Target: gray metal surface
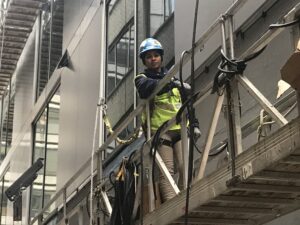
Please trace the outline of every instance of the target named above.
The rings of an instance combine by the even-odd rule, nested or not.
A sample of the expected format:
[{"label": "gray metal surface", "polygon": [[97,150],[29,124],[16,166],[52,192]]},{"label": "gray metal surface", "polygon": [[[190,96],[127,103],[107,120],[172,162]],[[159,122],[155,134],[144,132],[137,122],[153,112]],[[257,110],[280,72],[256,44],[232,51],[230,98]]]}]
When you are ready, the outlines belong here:
[{"label": "gray metal surface", "polygon": [[15,106],[14,110],[11,115],[14,119],[13,128],[13,139],[19,135],[23,123],[28,117],[34,103],[32,98],[34,89],[33,88],[34,62],[36,41],[35,36],[35,31],[30,34],[30,35],[22,53],[19,60],[18,66],[14,74],[16,75],[15,82],[15,93],[14,100]]},{"label": "gray metal surface", "polygon": [[[58,157],[65,160],[59,162],[58,167],[58,171],[65,171],[58,178],[57,184],[59,190],[67,181],[91,155],[93,139],[93,131],[95,120],[95,115],[97,106],[99,87],[99,80],[100,66],[98,66],[100,61],[100,51],[95,51],[95,49],[100,49],[101,35],[99,23],[101,16],[101,10],[98,10],[89,27],[71,56],[72,64],[72,69],[64,70],[61,75],[61,98],[60,121],[60,139]],[[86,177],[88,172],[83,176]]]}]

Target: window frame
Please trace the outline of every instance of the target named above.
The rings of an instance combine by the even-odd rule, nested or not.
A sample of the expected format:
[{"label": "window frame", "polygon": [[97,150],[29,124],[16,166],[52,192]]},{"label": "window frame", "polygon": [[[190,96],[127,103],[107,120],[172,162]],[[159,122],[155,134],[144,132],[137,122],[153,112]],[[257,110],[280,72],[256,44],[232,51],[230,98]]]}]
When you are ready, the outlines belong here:
[{"label": "window frame", "polygon": [[[134,42],[134,31],[135,27],[134,22],[134,18],[132,17],[123,28],[112,42],[107,48],[106,64],[105,79],[105,95],[108,100],[123,82],[126,78],[133,70],[133,63],[131,67],[130,68],[130,63],[132,60],[132,63],[134,59],[130,60],[131,53],[130,52],[131,37],[133,37],[133,44]],[[126,65],[124,75],[123,73],[122,77],[123,78],[118,81],[117,77],[118,73],[117,68],[118,68],[117,59],[117,46],[120,42],[122,39],[127,33],[129,34],[127,42]],[[113,89],[109,91],[108,88],[108,57],[109,53],[113,50],[114,52],[114,64],[115,62],[114,69],[114,78],[115,80]],[[107,24],[107,30],[109,25],[110,24]],[[135,56],[133,52],[132,57]],[[105,39],[108,40],[108,38]]]},{"label": "window frame", "polygon": [[[31,153],[32,151],[31,159],[31,163],[32,165],[35,161],[36,145],[36,132],[37,124],[45,112],[46,110],[45,131],[45,139],[43,144],[44,146],[43,159],[44,165],[41,171],[43,172],[42,175],[43,176],[42,180],[42,184],[41,186],[42,188],[41,193],[42,191],[42,195],[41,210],[47,203],[45,205],[45,192],[46,180],[47,160],[47,150],[49,130],[48,123],[49,125],[49,105],[51,101],[57,92],[60,88],[60,83],[53,89],[52,93],[47,100],[39,112],[36,116],[31,125],[32,141],[31,139],[32,146]],[[29,223],[33,217],[37,216],[36,215],[32,215],[32,199],[33,185],[31,185],[30,188],[29,209],[30,207],[28,218]],[[59,144],[59,139],[58,142]]]}]

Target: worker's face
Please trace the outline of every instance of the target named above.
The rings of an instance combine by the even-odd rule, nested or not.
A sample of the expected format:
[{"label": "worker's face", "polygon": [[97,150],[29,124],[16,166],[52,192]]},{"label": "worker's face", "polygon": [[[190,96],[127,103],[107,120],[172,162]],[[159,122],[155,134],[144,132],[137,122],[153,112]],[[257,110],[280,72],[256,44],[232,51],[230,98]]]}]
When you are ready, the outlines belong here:
[{"label": "worker's face", "polygon": [[159,71],[161,67],[162,63],[162,59],[160,53],[154,50],[153,50],[146,52],[145,57],[145,61],[144,59],[145,65],[148,69],[153,70]]}]

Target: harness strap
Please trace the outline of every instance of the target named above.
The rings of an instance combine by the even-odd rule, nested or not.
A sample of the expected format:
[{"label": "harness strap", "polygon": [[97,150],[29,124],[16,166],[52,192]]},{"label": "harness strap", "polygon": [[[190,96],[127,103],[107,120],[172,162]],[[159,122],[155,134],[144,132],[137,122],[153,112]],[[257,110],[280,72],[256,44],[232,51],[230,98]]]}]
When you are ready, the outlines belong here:
[{"label": "harness strap", "polygon": [[173,148],[176,143],[181,140],[181,137],[179,136],[175,138],[171,141],[166,139],[160,138],[159,139],[159,144],[157,145],[163,145],[168,146],[172,148]]},{"label": "harness strap", "polygon": [[161,138],[159,138],[159,145],[163,145],[168,146],[172,148],[173,146],[173,142],[169,140]]}]

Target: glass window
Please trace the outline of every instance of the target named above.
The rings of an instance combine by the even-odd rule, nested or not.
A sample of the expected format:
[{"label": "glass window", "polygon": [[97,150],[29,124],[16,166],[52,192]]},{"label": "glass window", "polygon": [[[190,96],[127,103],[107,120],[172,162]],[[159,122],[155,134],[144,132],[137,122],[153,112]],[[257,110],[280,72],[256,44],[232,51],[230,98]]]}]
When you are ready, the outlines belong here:
[{"label": "glass window", "polygon": [[62,55],[62,50],[63,22],[64,4],[64,0],[55,0],[53,4],[52,24],[51,43],[50,55],[50,59],[49,78],[52,75]]},{"label": "glass window", "polygon": [[119,41],[116,46],[117,47],[116,52],[117,57],[116,58],[117,71],[116,76],[117,84],[120,82],[127,72],[128,68],[129,64],[128,66],[129,45],[128,36],[129,36],[129,32],[127,31],[122,37]]},{"label": "glass window", "polygon": [[11,146],[13,129],[14,106],[14,97],[11,97],[10,101],[9,99],[9,93],[7,93],[7,94],[4,98],[2,110],[3,110],[1,128],[1,139],[0,158],[0,163],[2,162],[9,150]]},{"label": "glass window", "polygon": [[40,95],[46,85],[48,81],[48,77],[49,57],[49,47],[50,43],[49,42],[50,38],[51,22],[51,15],[50,8],[49,6],[49,11],[44,11],[42,12],[41,21],[42,19],[41,26],[41,34],[40,55],[40,64],[39,69],[38,90],[38,96]]},{"label": "glass window", "polygon": [[[59,139],[59,120],[60,98],[60,93],[59,89],[58,89],[37,121],[34,127],[34,139],[33,160],[34,163],[38,158],[44,158],[44,168],[38,172],[38,178],[34,182],[32,186],[31,193],[31,208],[30,216],[33,217],[47,204],[56,191],[57,158],[58,145]],[[52,209],[50,208],[47,213],[49,213]]]},{"label": "glass window", "polygon": [[[34,149],[33,160],[34,163],[38,158],[42,158],[45,159],[46,143],[46,132],[47,112],[47,108],[46,108],[41,115],[39,119],[35,125]],[[31,211],[30,215],[34,216],[42,209],[43,203],[43,193],[44,173],[44,169],[42,169],[38,171],[38,176],[35,180],[32,186],[31,199],[31,208],[30,206]]]},{"label": "glass window", "polygon": [[0,187],[1,195],[1,200],[0,217],[0,223],[1,225],[5,225],[9,223],[8,222],[7,207],[8,200],[6,195],[5,192],[6,190],[9,186],[10,185],[9,180],[8,173],[6,173],[1,181]]},{"label": "glass window", "polygon": [[175,0],[151,0],[150,3],[150,34],[153,35],[158,29],[169,17],[174,11],[174,8]]},{"label": "glass window", "polygon": [[134,26],[131,26],[129,40],[129,67],[130,69],[134,67]]},{"label": "glass window", "polygon": [[110,0],[109,3],[109,12],[112,10],[117,1],[118,0]]},{"label": "glass window", "polygon": [[116,86],[133,67],[134,47],[134,27],[131,23],[126,30],[108,49],[107,66],[107,72],[106,83],[107,91],[106,89],[107,96],[110,95]]},{"label": "glass window", "polygon": [[115,60],[116,54],[116,49],[114,46],[108,53],[107,73],[107,94],[111,94],[110,93],[114,88],[116,85],[116,58]]}]

